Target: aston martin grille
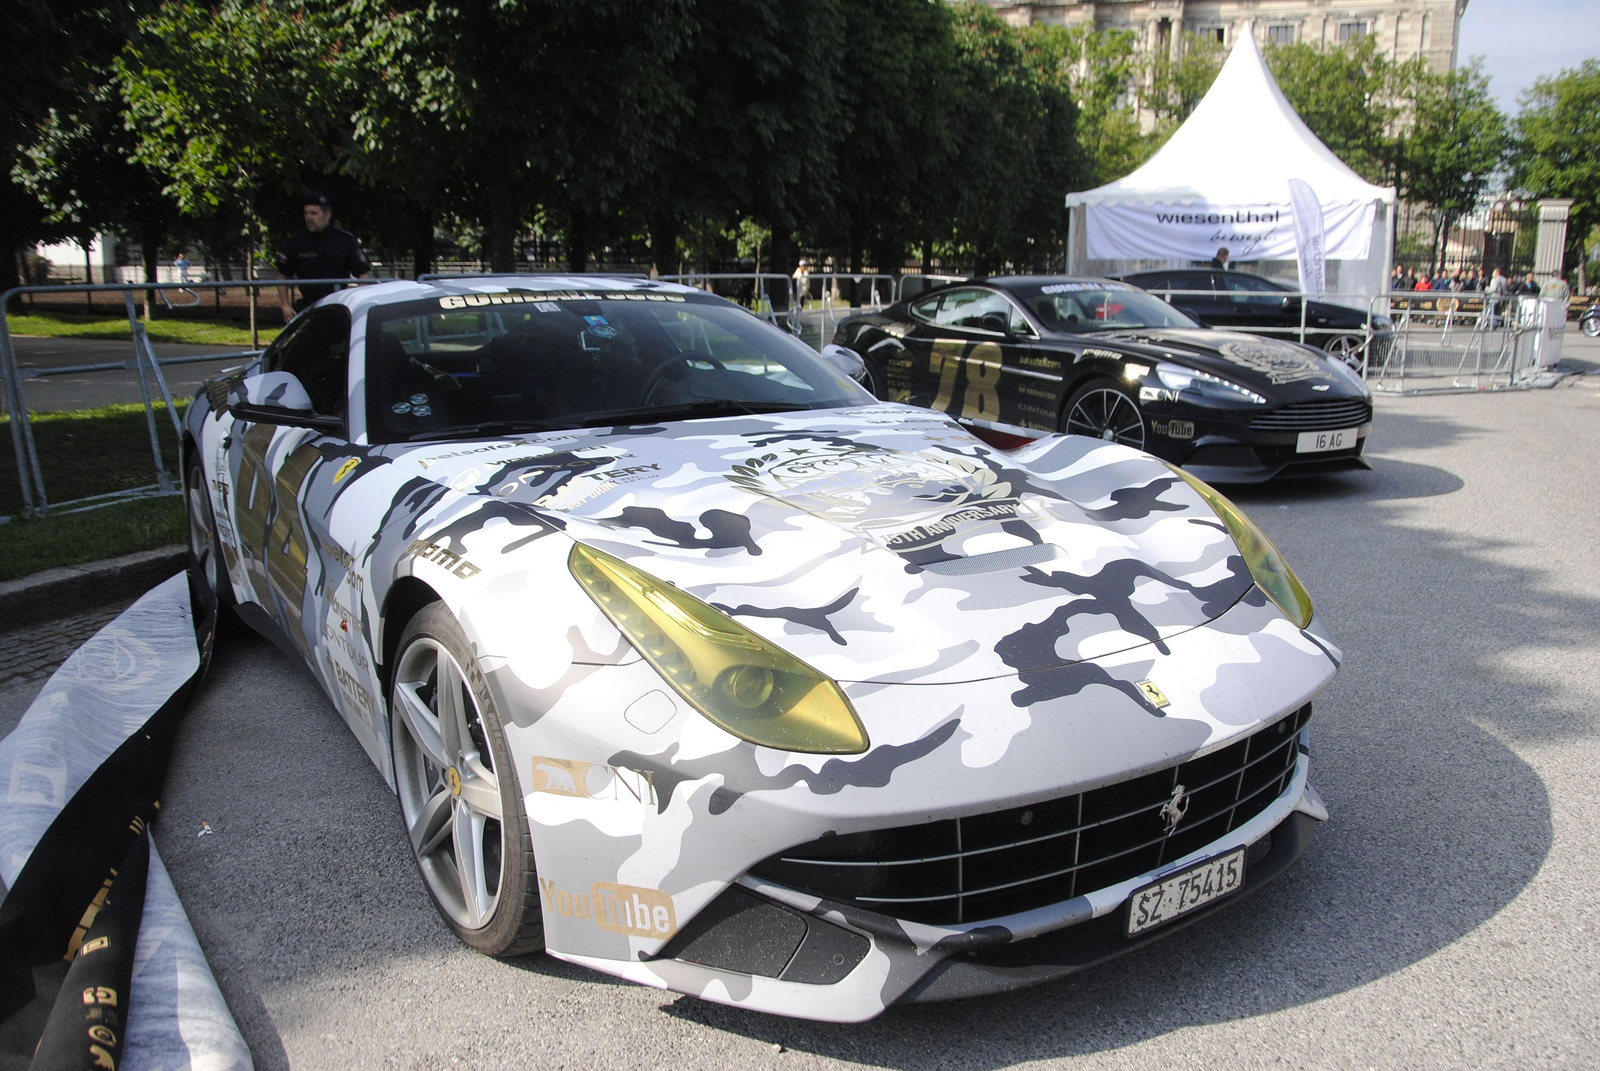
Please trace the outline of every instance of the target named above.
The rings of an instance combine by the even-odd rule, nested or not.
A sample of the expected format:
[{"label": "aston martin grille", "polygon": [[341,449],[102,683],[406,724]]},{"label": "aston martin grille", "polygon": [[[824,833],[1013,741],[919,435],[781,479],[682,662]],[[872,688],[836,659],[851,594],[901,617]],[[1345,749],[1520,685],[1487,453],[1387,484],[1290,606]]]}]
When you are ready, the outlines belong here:
[{"label": "aston martin grille", "polygon": [[1310,705],[1220,750],[1161,771],[1089,791],[1016,808],[919,825],[826,837],[779,853],[751,869],[755,876],[816,896],[911,921],[949,924],[1000,917],[1058,902],[1129,879],[1205,846],[1258,815],[1286,789],[1295,768],[1299,734],[1311,715]]},{"label": "aston martin grille", "polygon": [[1372,407],[1369,401],[1362,399],[1329,399],[1288,404],[1262,414],[1253,419],[1250,426],[1252,430],[1266,432],[1293,432],[1331,430],[1364,426],[1372,421]]}]

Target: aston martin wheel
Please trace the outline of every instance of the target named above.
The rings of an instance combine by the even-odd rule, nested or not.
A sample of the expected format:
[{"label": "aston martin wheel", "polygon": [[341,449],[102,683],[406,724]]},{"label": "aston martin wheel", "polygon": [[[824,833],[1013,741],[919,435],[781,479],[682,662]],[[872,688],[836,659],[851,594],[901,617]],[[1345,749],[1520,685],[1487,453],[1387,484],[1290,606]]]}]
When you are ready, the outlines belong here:
[{"label": "aston martin wheel", "polygon": [[425,884],[444,921],[471,947],[491,955],[515,955],[542,948],[543,938],[536,873],[528,825],[498,713],[460,627],[442,602],[432,603],[415,615],[402,636],[390,698],[390,720],[396,784],[404,823]]},{"label": "aston martin wheel", "polygon": [[1327,354],[1340,360],[1353,369],[1360,370],[1362,362],[1361,355],[1363,340],[1360,335],[1347,334],[1330,337],[1324,348]]},{"label": "aston martin wheel", "polygon": [[1134,398],[1110,379],[1096,379],[1078,388],[1069,399],[1064,409],[1063,432],[1094,437],[1142,450],[1145,446],[1145,433],[1142,415]]},{"label": "aston martin wheel", "polygon": [[195,587],[202,596],[216,599],[219,608],[231,605],[232,599],[225,566],[222,561],[214,514],[203,468],[198,458],[191,457],[186,469],[185,488],[189,536],[189,570]]}]

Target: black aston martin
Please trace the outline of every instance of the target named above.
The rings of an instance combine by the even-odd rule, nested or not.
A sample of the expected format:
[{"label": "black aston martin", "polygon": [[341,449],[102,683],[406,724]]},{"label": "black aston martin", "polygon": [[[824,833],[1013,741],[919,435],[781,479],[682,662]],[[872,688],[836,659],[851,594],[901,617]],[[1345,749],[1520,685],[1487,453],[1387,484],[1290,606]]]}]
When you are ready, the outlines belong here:
[{"label": "black aston martin", "polygon": [[1372,421],[1371,391],[1345,364],[1308,345],[1206,328],[1158,298],[1126,283],[1102,279],[1032,276],[964,281],[924,293],[880,311],[842,320],[832,342],[861,355],[866,385],[881,398],[936,408],[988,433],[1025,439],[1056,431],[1100,437],[1150,452],[1212,483],[1260,482],[1282,474],[1370,467],[1360,458]]}]

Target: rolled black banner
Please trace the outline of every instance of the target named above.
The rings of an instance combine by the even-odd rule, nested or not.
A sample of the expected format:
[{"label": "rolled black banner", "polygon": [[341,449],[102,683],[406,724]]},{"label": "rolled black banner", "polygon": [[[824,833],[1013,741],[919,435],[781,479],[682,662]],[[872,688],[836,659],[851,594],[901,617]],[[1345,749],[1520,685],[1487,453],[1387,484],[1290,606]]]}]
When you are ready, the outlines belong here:
[{"label": "rolled black banner", "polygon": [[[200,666],[91,774],[45,830],[0,906],[0,1071],[71,1069],[116,1066],[131,998],[128,986],[142,913],[149,860],[148,824],[156,817],[173,743],[189,698],[208,667],[216,625],[216,602],[198,597],[190,585]],[[90,943],[104,938],[82,971],[114,980],[80,985],[115,990],[116,1004],[84,1005],[82,993],[67,985]],[[99,1006],[103,1024],[117,1039],[110,1045],[94,1040],[113,1062],[85,1061],[89,1009]],[[105,1019],[114,1006],[118,1028]]]}]

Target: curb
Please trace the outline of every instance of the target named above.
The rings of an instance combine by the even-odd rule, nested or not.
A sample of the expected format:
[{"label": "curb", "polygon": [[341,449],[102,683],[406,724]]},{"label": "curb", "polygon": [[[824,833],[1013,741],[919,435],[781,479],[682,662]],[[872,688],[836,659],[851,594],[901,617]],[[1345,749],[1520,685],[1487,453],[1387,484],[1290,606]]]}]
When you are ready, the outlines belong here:
[{"label": "curb", "polygon": [[187,546],[177,545],[140,552],[106,560],[50,569],[15,580],[0,582],[0,621],[6,629],[35,624],[91,609],[120,599],[136,597],[187,566]]}]

